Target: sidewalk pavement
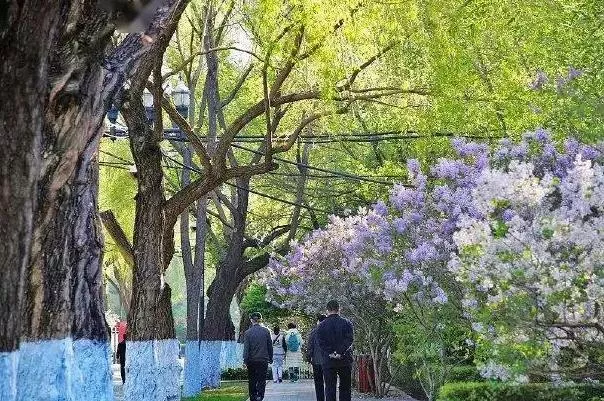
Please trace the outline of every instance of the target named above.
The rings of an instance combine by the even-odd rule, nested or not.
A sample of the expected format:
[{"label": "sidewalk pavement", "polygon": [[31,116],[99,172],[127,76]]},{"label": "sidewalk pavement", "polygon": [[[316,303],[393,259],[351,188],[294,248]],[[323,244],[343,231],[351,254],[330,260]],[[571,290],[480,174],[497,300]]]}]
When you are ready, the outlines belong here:
[{"label": "sidewalk pavement", "polygon": [[[296,383],[285,382],[277,384],[270,382],[267,385],[264,401],[316,401],[313,380],[303,380]],[[382,401],[386,400],[399,401],[417,401],[412,398],[404,395],[401,396],[389,397],[379,400],[376,398],[365,396],[358,396],[353,393],[352,401]]]}]

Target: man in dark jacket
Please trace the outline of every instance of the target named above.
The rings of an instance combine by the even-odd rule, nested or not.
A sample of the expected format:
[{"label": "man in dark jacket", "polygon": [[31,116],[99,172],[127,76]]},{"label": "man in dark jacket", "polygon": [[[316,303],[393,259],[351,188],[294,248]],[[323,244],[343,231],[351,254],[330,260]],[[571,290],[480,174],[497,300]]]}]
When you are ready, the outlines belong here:
[{"label": "man in dark jacket", "polygon": [[318,326],[316,335],[323,359],[322,366],[325,383],[325,401],[336,401],[336,389],[338,376],[340,381],[339,391],[340,391],[339,401],[351,401],[351,385],[352,367],[353,359],[352,355],[353,333],[353,327],[350,321],[340,316],[340,309],[338,301],[334,300],[328,302],[327,307],[328,317]]},{"label": "man in dark jacket", "polygon": [[266,377],[268,366],[273,360],[273,349],[270,331],[260,324],[262,317],[259,312],[255,312],[250,315],[252,326],[244,333],[244,352],[243,357],[248,373],[248,384],[250,401],[262,401],[265,395]]},{"label": "man in dark jacket", "polygon": [[322,365],[323,358],[316,333],[319,325],[327,317],[321,314],[317,316],[317,326],[311,330],[309,337],[309,344],[307,352],[307,360],[312,364],[314,383],[317,401],[325,401],[325,392]]}]

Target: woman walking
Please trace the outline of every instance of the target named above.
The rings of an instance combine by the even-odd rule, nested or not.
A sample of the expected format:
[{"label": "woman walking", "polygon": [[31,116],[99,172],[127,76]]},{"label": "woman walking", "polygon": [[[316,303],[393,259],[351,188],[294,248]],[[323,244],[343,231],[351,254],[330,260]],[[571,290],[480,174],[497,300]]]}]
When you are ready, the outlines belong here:
[{"label": "woman walking", "polygon": [[295,323],[288,323],[288,329],[285,336],[285,340],[287,347],[286,367],[288,368],[289,377],[291,382],[296,382],[299,380],[300,372],[300,367],[303,361],[302,348],[303,342],[302,337]]},{"label": "woman walking", "polygon": [[273,334],[271,336],[272,340],[273,352],[273,362],[272,367],[273,383],[281,383],[283,375],[283,368],[286,352],[286,347],[285,336],[281,333],[279,326],[275,326],[273,330]]}]

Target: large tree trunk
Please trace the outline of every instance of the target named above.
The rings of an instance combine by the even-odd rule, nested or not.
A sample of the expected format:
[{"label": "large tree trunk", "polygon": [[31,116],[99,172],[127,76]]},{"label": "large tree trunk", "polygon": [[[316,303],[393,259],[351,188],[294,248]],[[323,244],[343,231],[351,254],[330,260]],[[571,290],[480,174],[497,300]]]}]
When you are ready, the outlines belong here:
[{"label": "large tree trunk", "polygon": [[127,361],[128,377],[125,391],[126,399],[131,401],[156,400],[176,400],[180,398],[178,351],[179,346],[175,336],[170,297],[170,288],[164,281],[165,267],[163,237],[165,221],[163,208],[165,200],[163,186],[162,155],[159,143],[163,138],[150,128],[147,122],[143,105],[138,93],[133,93],[131,97],[123,106],[122,111],[128,125],[131,149],[137,168],[138,187],[133,247],[134,253],[133,293],[130,312],[128,319],[130,340],[127,345]]},{"label": "large tree trunk", "polygon": [[48,57],[58,21],[59,2],[42,1],[14,2],[3,4],[3,20],[0,26],[0,53],[3,59],[0,65],[0,85],[4,98],[0,105],[0,269],[2,276],[0,283],[0,373],[0,400],[12,400],[16,399],[16,385],[21,323],[20,315],[24,297],[24,286],[29,260],[33,226],[33,218],[37,205],[36,196],[41,157],[43,114],[45,108],[48,83]]},{"label": "large tree trunk", "polygon": [[[76,2],[59,2],[61,7],[57,14],[48,18],[58,17],[65,30],[54,37],[52,50],[48,53],[49,81],[46,94],[42,96],[47,102],[44,106],[44,123],[40,131],[43,146],[39,151],[43,158],[39,171],[36,209],[29,267],[25,287],[25,301],[22,313],[22,336],[25,340],[20,349],[17,389],[17,400],[48,399],[49,395],[73,394],[73,400],[90,399],[109,400],[113,398],[108,357],[107,333],[104,320],[101,273],[100,275],[102,241],[96,223],[96,194],[98,183],[95,157],[104,114],[103,89],[104,72],[99,61],[103,59],[106,43],[108,43],[107,16],[97,10],[93,2]],[[39,33],[35,28],[21,27]]]}]

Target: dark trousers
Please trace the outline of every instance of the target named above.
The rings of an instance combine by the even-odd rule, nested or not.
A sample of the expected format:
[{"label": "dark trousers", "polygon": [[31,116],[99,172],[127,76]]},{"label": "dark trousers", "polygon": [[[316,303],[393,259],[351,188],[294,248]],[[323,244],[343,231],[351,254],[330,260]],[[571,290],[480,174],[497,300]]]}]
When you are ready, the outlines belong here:
[{"label": "dark trousers", "polygon": [[125,384],[125,363],[120,363],[120,371],[123,384],[124,382]]},{"label": "dark trousers", "polygon": [[317,401],[325,401],[325,386],[323,374],[322,366],[317,364],[313,364],[313,374],[314,382],[316,397]]},{"label": "dark trousers", "polygon": [[263,400],[265,393],[266,382],[266,378],[268,367],[268,362],[255,362],[251,361],[247,363],[248,379],[248,388],[250,400],[251,401]]},{"label": "dark trousers", "polygon": [[323,366],[323,372],[325,384],[325,401],[336,401],[336,389],[338,376],[340,381],[339,390],[339,401],[351,401],[351,380],[352,370],[351,366],[333,367],[329,367]]}]

